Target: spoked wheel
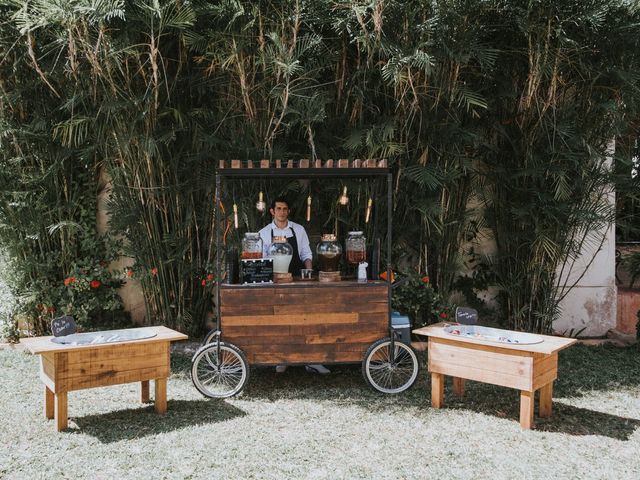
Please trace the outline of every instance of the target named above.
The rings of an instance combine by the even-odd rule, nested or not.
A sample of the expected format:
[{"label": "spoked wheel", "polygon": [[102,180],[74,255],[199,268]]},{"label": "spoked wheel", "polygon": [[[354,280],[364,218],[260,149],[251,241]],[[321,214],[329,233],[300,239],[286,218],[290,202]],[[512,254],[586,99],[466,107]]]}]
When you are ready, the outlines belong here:
[{"label": "spoked wheel", "polygon": [[245,356],[239,348],[232,344],[213,341],[215,342],[203,345],[195,354],[192,360],[191,376],[194,386],[204,395],[211,398],[227,398],[237,394],[243,389],[249,377],[249,367]]},{"label": "spoked wheel", "polygon": [[397,340],[395,342],[392,353],[390,338],[384,338],[373,343],[366,352],[362,364],[363,375],[370,386],[377,391],[388,394],[397,394],[409,389],[416,381],[419,369],[417,356],[411,347]]}]

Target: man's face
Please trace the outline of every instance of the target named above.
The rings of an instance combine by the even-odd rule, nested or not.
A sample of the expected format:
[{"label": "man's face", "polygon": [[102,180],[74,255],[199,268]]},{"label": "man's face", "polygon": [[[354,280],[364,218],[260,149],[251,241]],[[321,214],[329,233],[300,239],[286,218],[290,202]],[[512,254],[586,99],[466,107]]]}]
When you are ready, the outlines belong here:
[{"label": "man's face", "polygon": [[270,212],[275,219],[280,222],[284,222],[288,219],[289,209],[287,204],[283,202],[275,202],[275,208],[270,208]]}]

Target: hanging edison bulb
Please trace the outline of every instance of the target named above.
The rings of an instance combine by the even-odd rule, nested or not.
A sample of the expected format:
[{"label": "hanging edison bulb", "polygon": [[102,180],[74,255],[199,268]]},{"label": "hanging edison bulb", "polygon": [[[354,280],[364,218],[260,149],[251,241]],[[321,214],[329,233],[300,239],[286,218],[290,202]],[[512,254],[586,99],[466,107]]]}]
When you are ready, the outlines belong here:
[{"label": "hanging edison bulb", "polygon": [[310,222],[311,216],[311,204],[312,200],[310,194],[307,199],[306,219],[307,222]]},{"label": "hanging edison bulb", "polygon": [[342,195],[340,196],[338,200],[339,204],[345,206],[349,203],[349,199],[347,195],[347,186],[344,186],[343,189]]},{"label": "hanging edison bulb", "polygon": [[370,216],[372,207],[372,198],[369,198],[368,200],[365,217],[365,223],[369,223]]},{"label": "hanging edison bulb", "polygon": [[260,191],[258,200],[256,204],[256,208],[260,213],[264,213],[266,210],[266,204],[264,201],[263,191]]},{"label": "hanging edison bulb", "polygon": [[238,208],[236,203],[234,203],[233,206],[234,221],[234,225],[235,229],[238,229]]}]

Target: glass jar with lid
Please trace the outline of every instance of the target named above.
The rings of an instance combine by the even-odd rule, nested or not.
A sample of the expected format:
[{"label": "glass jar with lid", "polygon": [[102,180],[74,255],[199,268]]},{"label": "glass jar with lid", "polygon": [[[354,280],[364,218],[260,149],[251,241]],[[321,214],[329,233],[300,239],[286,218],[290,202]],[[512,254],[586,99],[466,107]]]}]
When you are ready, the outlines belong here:
[{"label": "glass jar with lid", "polygon": [[293,248],[288,242],[286,237],[282,236],[274,236],[273,241],[268,250],[268,257],[273,259],[273,273],[289,273],[289,266],[291,262],[293,253]]},{"label": "glass jar with lid", "polygon": [[341,269],[339,265],[342,253],[342,247],[338,241],[335,234],[323,234],[316,248],[319,264],[319,270],[322,272],[337,272]]},{"label": "glass jar with lid", "polygon": [[242,240],[241,245],[241,259],[259,259],[263,257],[263,242],[259,234],[255,232],[247,232]]},{"label": "glass jar with lid", "polygon": [[364,236],[362,231],[350,231],[347,235],[345,242],[346,259],[349,264],[358,264],[365,261],[367,256],[366,251],[366,239]]}]

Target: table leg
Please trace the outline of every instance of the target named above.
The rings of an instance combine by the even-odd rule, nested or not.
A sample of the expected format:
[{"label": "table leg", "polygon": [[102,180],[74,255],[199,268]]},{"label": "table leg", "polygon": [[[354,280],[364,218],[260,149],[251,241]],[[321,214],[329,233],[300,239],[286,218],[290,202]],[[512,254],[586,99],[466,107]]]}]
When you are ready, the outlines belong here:
[{"label": "table leg", "polygon": [[432,408],[442,408],[444,401],[444,374],[432,373],[431,376],[431,392]]},{"label": "table leg", "polygon": [[167,395],[166,397],[167,389],[167,378],[162,378],[158,379],[155,379],[155,411],[160,414],[166,413],[167,409]]},{"label": "table leg", "polygon": [[522,429],[530,429],[533,427],[534,413],[534,404],[535,392],[529,391],[520,391],[520,424]]},{"label": "table leg", "polygon": [[149,403],[150,401],[150,384],[149,380],[144,380],[142,381],[141,382],[141,403]]},{"label": "table leg", "polygon": [[465,379],[457,377],[453,377],[453,391],[456,396],[460,398],[464,396],[465,383]]},{"label": "table leg", "polygon": [[44,389],[44,414],[47,419],[54,419],[54,394],[45,384]]},{"label": "table leg", "polygon": [[540,392],[539,415],[543,418],[550,417],[552,413],[552,399],[553,385],[553,381],[540,388]]},{"label": "table leg", "polygon": [[67,392],[59,392],[55,394],[55,410],[54,414],[56,425],[57,431],[65,430],[68,426]]}]

